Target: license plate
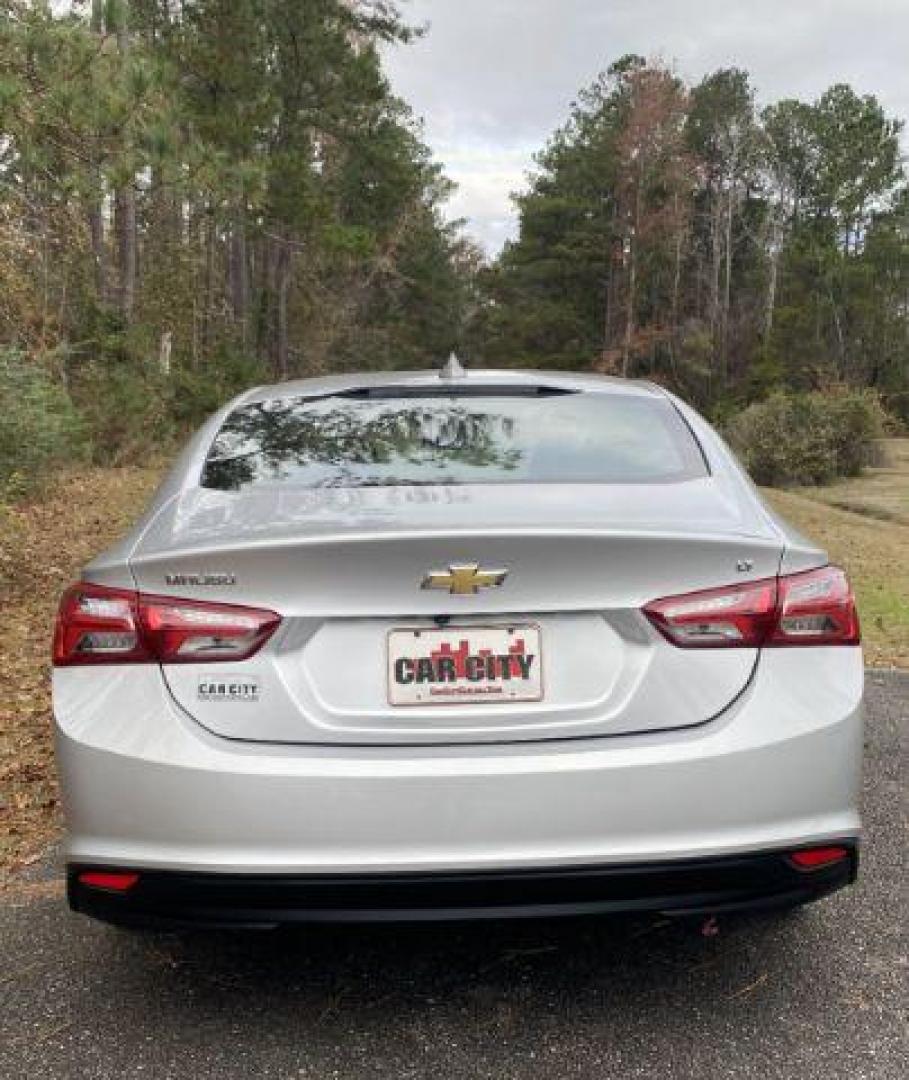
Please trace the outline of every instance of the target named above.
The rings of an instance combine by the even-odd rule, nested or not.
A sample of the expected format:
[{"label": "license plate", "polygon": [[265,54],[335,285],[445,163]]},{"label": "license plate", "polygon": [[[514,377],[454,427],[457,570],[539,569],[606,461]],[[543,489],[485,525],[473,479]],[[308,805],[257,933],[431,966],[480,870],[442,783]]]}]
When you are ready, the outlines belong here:
[{"label": "license plate", "polygon": [[445,704],[500,703],[542,700],[543,694],[540,628],[533,624],[504,624],[499,626],[471,626],[391,630],[388,635],[388,695],[390,704],[396,706]]}]

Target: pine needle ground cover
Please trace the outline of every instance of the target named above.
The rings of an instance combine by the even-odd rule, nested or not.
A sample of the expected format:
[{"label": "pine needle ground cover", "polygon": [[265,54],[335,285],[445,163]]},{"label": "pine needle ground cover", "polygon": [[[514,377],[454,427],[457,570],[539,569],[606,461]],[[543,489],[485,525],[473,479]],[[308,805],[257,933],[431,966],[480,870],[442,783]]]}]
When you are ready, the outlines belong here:
[{"label": "pine needle ground cover", "polygon": [[161,469],[125,468],[121,469],[92,469],[59,476],[43,499],[12,507],[0,506],[0,746],[0,868],[21,866],[39,854],[59,830],[60,814],[50,725],[50,642],[58,598],[85,562],[123,533],[141,511],[160,477]]},{"label": "pine needle ground cover", "polygon": [[[120,535],[141,512],[163,470],[156,468],[87,469],[60,476],[42,500],[0,509],[0,816],[0,869],[15,870],[38,858],[59,831],[61,819],[51,737],[49,678],[50,640],[58,596],[86,561]],[[828,547],[832,559],[848,568],[858,593],[868,664],[909,670],[909,524],[904,503],[909,489],[909,439],[891,442],[888,467],[870,471],[864,478],[826,487],[764,492],[770,500],[794,525]]]}]

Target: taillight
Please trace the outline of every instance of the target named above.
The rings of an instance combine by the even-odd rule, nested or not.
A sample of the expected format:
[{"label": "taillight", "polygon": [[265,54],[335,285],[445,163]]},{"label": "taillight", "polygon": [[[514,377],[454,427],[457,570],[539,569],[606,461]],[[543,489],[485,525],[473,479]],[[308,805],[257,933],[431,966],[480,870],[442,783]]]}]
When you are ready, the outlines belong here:
[{"label": "taillight", "polygon": [[280,617],[274,612],[224,604],[153,596],[81,582],[70,588],[60,602],[54,639],[53,657],[55,666],[122,663],[204,663],[245,660],[257,652],[272,635],[280,623]]},{"label": "taillight", "polygon": [[136,592],[83,583],[72,586],[64,595],[59,607],[55,630],[53,649],[53,661],[56,666],[88,664],[133,663],[154,661],[143,639],[138,616],[138,598]]},{"label": "taillight", "polygon": [[854,645],[860,642],[859,623],[852,592],[844,572],[835,566],[814,571],[661,599],[645,606],[644,614],[671,643],[684,648],[756,648],[810,645]]},{"label": "taillight", "polygon": [[655,601],[643,609],[650,620],[670,642],[684,648],[706,647],[717,648],[743,647],[759,648],[765,640],[775,620],[778,589],[776,578],[733,587],[713,589]]},{"label": "taillight", "polygon": [[780,590],[776,625],[767,645],[778,646],[828,644],[854,645],[861,643],[860,626],[853,593],[845,573],[837,567],[826,567],[820,570],[780,578]]},{"label": "taillight", "polygon": [[147,641],[155,657],[163,663],[192,663],[246,659],[255,654],[274,632],[281,619],[274,612],[221,604],[145,596],[139,594],[140,621]]}]

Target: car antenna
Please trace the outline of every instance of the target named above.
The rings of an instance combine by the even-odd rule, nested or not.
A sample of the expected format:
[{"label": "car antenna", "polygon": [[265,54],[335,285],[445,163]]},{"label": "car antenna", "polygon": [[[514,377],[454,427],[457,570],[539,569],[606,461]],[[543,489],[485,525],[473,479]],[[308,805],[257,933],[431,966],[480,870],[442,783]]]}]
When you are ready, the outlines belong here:
[{"label": "car antenna", "polygon": [[452,352],[449,358],[440,371],[440,378],[448,380],[460,379],[466,377],[467,372],[461,363],[456,353]]}]

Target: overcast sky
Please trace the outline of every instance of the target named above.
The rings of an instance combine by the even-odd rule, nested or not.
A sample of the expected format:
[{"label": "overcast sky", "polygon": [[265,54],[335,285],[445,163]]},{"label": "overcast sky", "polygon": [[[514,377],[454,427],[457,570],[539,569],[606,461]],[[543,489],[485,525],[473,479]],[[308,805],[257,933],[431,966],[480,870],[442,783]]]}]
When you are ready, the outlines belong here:
[{"label": "overcast sky", "polygon": [[614,60],[629,52],[661,57],[691,81],[719,67],[738,66],[750,71],[761,103],[792,96],[811,100],[834,82],[849,82],[859,92],[876,94],[892,116],[909,117],[909,0],[401,0],[409,23],[430,26],[425,38],[391,51],[386,62],[395,89],[425,121],[428,141],[459,189],[449,208],[451,216],[468,218],[470,232],[493,254],[517,228],[508,193],[521,187],[532,156],[564,120],[576,93]]}]

